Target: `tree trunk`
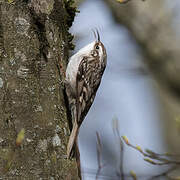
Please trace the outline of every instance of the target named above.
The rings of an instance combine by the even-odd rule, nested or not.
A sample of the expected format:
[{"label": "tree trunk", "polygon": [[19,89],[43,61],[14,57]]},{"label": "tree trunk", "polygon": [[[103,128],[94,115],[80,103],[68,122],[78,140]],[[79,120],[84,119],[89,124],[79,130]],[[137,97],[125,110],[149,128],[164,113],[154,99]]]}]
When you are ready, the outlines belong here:
[{"label": "tree trunk", "polygon": [[0,0],[0,179],[66,179],[77,179],[76,167],[76,163],[66,159],[66,147],[69,133],[68,120],[68,110],[65,99],[63,80],[68,56],[68,50],[72,48],[71,40],[72,36],[67,32],[71,25],[75,15],[76,9],[71,6],[73,2],[64,0],[7,0]]},{"label": "tree trunk", "polygon": [[180,63],[179,59],[180,55],[179,46],[180,39],[175,28],[174,29],[173,18],[176,13],[173,8],[170,8],[167,2],[163,0],[155,1],[151,0],[143,1],[138,0],[134,1],[130,1],[126,4],[121,4],[114,0],[104,0],[108,5],[110,7],[115,18],[119,23],[125,25],[134,38],[138,44],[142,51],[141,52],[144,57],[144,62],[146,62],[153,73],[158,79],[164,85],[173,93],[180,99],[180,78],[179,73]]},{"label": "tree trunk", "polygon": [[163,117],[163,124],[165,128],[164,133],[167,138],[167,144],[171,147],[171,151],[175,154],[176,152],[179,153],[180,146],[179,139],[179,121],[175,121],[176,117],[179,117],[180,111],[180,78],[179,74],[180,64],[179,57],[180,59],[180,53],[179,48],[180,38],[177,23],[175,24],[174,18],[176,14],[176,8],[172,8],[171,4],[163,0],[154,1],[152,0],[143,1],[139,0],[132,0],[125,4],[121,4],[114,0],[104,0],[111,9],[114,16],[116,20],[127,28],[135,41],[140,48],[140,52],[144,61],[148,66],[156,81],[155,86],[159,92],[160,97],[161,97]]}]

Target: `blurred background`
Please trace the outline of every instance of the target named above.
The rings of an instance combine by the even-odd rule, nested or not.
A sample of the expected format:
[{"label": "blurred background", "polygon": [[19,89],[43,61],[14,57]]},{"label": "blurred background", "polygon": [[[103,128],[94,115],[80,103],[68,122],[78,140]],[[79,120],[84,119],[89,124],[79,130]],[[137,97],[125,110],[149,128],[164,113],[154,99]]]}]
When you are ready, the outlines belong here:
[{"label": "blurred background", "polygon": [[[83,179],[88,180],[92,180],[96,178],[98,168],[97,153],[97,142],[96,131],[99,134],[102,146],[101,159],[101,163],[104,165],[100,172],[98,179],[120,179],[118,175],[120,172],[120,163],[122,159],[120,151],[120,142],[113,132],[113,123],[116,119],[116,128],[118,128],[120,135],[125,135],[133,145],[139,145],[143,150],[147,148],[159,153],[171,152],[175,154],[179,152],[180,104],[180,78],[179,74],[180,66],[180,31],[179,14],[180,1],[158,0],[159,1],[149,0],[144,1],[138,0],[133,0],[126,4],[121,4],[114,0],[86,0],[77,2],[79,11],[70,32],[75,35],[74,42],[76,46],[74,53],[87,44],[94,40],[92,29],[97,28],[100,33],[101,39],[106,48],[108,57],[107,59],[108,63],[99,89],[94,102],[86,118],[81,127],[79,138],[79,142],[81,157],[81,166]],[[139,179],[148,179],[165,171],[170,166],[162,166],[152,165],[144,161],[142,154],[130,147],[124,144],[123,157],[123,171],[126,179],[133,179],[130,176],[130,171],[134,171]],[[166,179],[164,176],[155,179]]]}]

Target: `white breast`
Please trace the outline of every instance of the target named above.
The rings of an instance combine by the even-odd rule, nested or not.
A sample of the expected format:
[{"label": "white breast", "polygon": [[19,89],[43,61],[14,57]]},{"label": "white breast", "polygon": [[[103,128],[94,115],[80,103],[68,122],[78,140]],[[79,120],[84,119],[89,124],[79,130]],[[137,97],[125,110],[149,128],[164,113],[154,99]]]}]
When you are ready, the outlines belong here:
[{"label": "white breast", "polygon": [[94,47],[94,45],[96,42],[97,41],[93,41],[93,42],[89,44],[83,48],[81,49],[75,54],[71,57],[70,57],[68,65],[66,71],[66,80],[71,86],[75,93],[76,79],[77,73],[79,65],[84,56],[89,56]]}]

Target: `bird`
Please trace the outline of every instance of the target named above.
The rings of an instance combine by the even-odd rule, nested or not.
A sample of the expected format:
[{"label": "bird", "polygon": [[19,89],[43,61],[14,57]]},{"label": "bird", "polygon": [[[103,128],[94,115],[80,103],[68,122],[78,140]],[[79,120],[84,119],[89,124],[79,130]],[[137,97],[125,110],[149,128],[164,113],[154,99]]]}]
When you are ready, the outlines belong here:
[{"label": "bird", "polygon": [[73,149],[77,142],[77,138],[79,131],[79,129],[92,104],[94,100],[102,78],[107,62],[107,56],[106,49],[100,39],[100,35],[97,29],[94,31],[95,40],[87,45],[81,49],[70,58],[66,69],[66,73],[65,82],[66,92],[68,99],[72,117],[72,130],[69,139],[67,147],[67,158],[70,159],[73,155]]}]

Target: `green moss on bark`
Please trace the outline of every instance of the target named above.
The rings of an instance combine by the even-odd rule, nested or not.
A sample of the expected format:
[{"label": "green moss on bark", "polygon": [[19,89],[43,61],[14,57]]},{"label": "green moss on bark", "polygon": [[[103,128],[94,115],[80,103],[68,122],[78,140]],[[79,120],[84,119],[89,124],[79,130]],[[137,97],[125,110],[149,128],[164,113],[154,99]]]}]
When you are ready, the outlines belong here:
[{"label": "green moss on bark", "polygon": [[[64,0],[64,4],[66,11],[66,21],[68,31],[69,29],[72,25],[72,24],[74,21],[74,20],[76,13],[80,12],[77,10],[77,7],[75,7],[74,2],[75,4],[74,0]],[[72,51],[73,50],[75,46],[74,45],[72,42],[72,41],[74,37],[73,35],[69,33],[67,36],[68,38],[69,47]]]}]

